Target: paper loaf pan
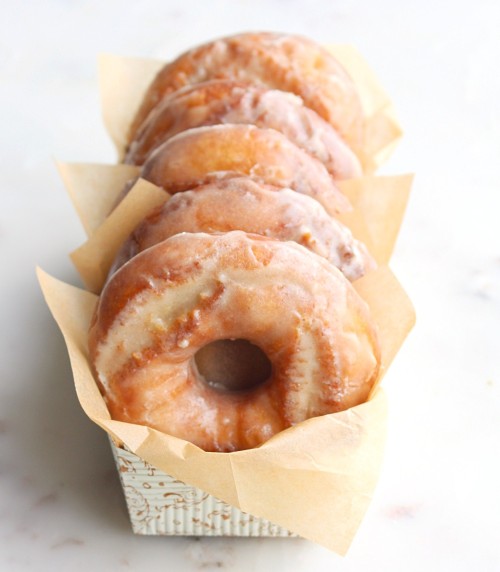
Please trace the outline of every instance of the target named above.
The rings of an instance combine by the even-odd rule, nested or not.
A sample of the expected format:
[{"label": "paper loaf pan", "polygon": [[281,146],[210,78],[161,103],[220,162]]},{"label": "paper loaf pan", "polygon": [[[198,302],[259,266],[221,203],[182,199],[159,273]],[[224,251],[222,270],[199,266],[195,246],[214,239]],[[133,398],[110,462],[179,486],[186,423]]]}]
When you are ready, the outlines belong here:
[{"label": "paper loaf pan", "polygon": [[154,467],[126,449],[119,447],[110,439],[112,450],[122,485],[132,527],[134,533],[144,535],[195,536],[273,537],[296,537],[296,535],[265,519],[255,517],[236,508],[195,487],[189,486]]}]

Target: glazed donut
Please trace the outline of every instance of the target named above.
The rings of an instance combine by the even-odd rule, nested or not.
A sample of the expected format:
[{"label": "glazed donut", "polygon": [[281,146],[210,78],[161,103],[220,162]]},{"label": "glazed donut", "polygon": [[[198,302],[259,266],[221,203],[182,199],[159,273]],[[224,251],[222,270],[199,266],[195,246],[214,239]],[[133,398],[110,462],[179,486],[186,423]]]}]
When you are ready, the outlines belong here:
[{"label": "glazed donut", "polygon": [[[346,409],[365,401],[378,374],[379,354],[377,335],[366,304],[343,275],[324,259],[292,242],[282,242],[236,231],[224,234],[178,234],[138,254],[113,275],[102,292],[92,322],[89,335],[89,352],[94,374],[114,419],[148,426],[189,441],[208,451],[233,451],[258,446],[276,433],[308,418]],[[213,342],[232,345],[231,339],[262,353],[268,366],[258,369],[269,377],[256,386],[248,387],[254,373],[250,371],[244,388],[223,389],[218,381],[200,375],[204,360],[196,360],[197,352],[204,348],[217,355],[221,347],[209,345]]]},{"label": "glazed donut", "polygon": [[130,145],[125,159],[126,163],[142,165],[151,151],[176,134],[192,128],[223,123],[240,124],[252,124],[259,127],[276,129],[285,135],[294,143],[321,161],[333,177],[338,180],[353,178],[361,176],[362,170],[358,159],[341,138],[332,126],[312,110],[304,106],[300,98],[290,93],[230,80],[215,80],[186,87],[167,96],[153,109]]},{"label": "glazed donut", "polygon": [[350,230],[328,214],[318,202],[311,198],[288,189],[281,189],[253,181],[246,177],[229,179],[198,187],[193,190],[175,194],[163,205],[154,210],[134,231],[119,252],[110,272],[114,272],[127,261],[138,253],[176,234],[183,232],[224,232],[239,230],[285,241],[294,241],[322,256],[339,269],[350,281],[359,278],[376,265],[363,244],[353,238]]},{"label": "glazed donut", "polygon": [[210,80],[226,78],[265,85],[272,88],[294,93],[302,98],[305,104],[334,126],[341,136],[355,152],[361,148],[363,136],[363,112],[358,92],[352,80],[338,61],[326,50],[311,40],[299,36],[273,33],[246,33],[207,43],[183,54],[160,71],[150,86],[130,128],[129,142],[135,139],[136,133],[151,111],[164,96],[185,86]]},{"label": "glazed donut", "polygon": [[348,200],[339,190],[324,166],[316,159],[292,143],[282,134],[272,129],[262,129],[249,125],[234,125],[230,124],[196,128],[182,132],[168,140],[153,152],[142,168],[141,177],[163,188],[171,194],[181,191],[189,190],[201,184],[236,176],[246,175],[265,183],[286,188],[311,196],[320,202],[330,214],[337,214],[350,208]]}]

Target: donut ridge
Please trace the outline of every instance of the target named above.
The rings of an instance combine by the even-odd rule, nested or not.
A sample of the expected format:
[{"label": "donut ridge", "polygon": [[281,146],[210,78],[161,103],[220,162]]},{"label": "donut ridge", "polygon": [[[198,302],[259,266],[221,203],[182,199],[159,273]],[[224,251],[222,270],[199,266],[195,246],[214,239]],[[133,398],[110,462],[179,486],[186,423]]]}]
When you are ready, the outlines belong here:
[{"label": "donut ridge", "polygon": [[285,136],[274,129],[266,129],[244,124],[224,124],[190,129],[177,134],[158,147],[148,158],[141,170],[141,177],[163,188],[171,194],[191,189],[202,184],[237,176],[249,176],[261,182],[279,187],[286,188],[311,196],[322,204],[329,213],[334,215],[349,210],[350,206],[348,199],[343,195],[322,163],[298,147]]},{"label": "donut ridge", "polygon": [[332,126],[315,112],[304,105],[301,98],[291,93],[233,80],[212,80],[201,84],[189,85],[166,96],[151,112],[130,144],[124,162],[138,165],[142,165],[152,151],[162,143],[178,133],[196,127],[228,123],[239,124],[251,124],[263,128],[272,128],[284,134],[294,143],[321,161],[336,181],[361,176],[362,171],[359,161]]},{"label": "donut ridge", "polygon": [[354,239],[349,229],[327,213],[319,202],[306,195],[260,183],[248,177],[236,177],[199,186],[191,190],[175,194],[142,221],[122,246],[110,271],[111,274],[137,253],[181,232],[225,232],[240,230],[253,234],[258,234],[284,241],[293,241],[324,257],[341,271],[352,282],[377,266],[363,244]]}]

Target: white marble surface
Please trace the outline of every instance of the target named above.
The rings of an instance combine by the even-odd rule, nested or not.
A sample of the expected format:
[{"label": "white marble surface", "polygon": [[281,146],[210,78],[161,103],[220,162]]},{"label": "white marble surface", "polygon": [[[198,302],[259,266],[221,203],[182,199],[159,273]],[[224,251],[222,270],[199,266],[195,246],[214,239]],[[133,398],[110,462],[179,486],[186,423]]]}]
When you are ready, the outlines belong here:
[{"label": "white marble surface", "polygon": [[[2,3],[0,26],[0,111],[2,119],[0,187],[0,250],[2,262],[0,393],[0,570],[148,570],[162,566],[171,570],[254,570],[437,571],[500,570],[500,236],[498,219],[500,214],[500,4],[498,0],[401,2],[246,0],[124,2],[26,0]],[[417,172],[414,190],[392,265],[413,299],[418,312],[418,324],[384,382],[390,400],[390,429],[385,463],[376,495],[346,559],[304,540],[200,540],[133,537],[105,435],[88,421],[77,404],[63,341],[44,304],[33,274],[35,263],[66,281],[78,282],[66,254],[83,240],[83,234],[51,159],[107,162],[115,156],[100,121],[96,75],[96,55],[100,52],[165,57],[202,40],[242,30],[268,28],[302,33],[324,41],[352,42],[363,52],[393,97],[407,135],[384,171],[390,173]]]}]

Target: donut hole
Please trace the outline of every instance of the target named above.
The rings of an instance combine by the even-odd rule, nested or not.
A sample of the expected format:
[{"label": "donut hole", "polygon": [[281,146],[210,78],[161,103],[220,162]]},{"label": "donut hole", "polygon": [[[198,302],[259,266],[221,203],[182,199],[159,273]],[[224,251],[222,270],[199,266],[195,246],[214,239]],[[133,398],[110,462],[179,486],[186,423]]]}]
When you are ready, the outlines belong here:
[{"label": "donut hole", "polygon": [[244,339],[224,339],[212,342],[204,346],[195,354],[194,359],[199,376],[210,386],[220,391],[233,392],[247,391],[253,389],[267,381],[270,377],[272,372],[272,366],[268,357],[259,347]]}]

